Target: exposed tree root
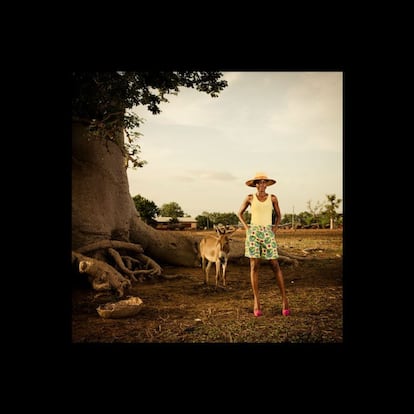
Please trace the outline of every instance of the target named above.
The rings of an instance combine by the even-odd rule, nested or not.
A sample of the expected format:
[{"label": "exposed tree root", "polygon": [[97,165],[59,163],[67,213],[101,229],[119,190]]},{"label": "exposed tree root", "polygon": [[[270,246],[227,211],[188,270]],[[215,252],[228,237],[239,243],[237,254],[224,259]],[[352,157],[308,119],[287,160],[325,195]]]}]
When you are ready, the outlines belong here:
[{"label": "exposed tree root", "polygon": [[134,275],[134,271],[130,270],[124,263],[122,258],[118,252],[114,249],[112,248],[108,248],[108,252],[113,259],[114,259],[116,264],[120,269],[122,271],[128,275],[133,281],[137,281],[137,280]]},{"label": "exposed tree root", "polygon": [[[143,249],[141,245],[132,243],[115,240],[103,240],[81,247],[72,253],[72,261],[78,260],[78,268],[80,273],[87,273],[95,290],[104,290],[115,289],[119,296],[124,296],[124,289],[131,286],[131,280],[135,282],[139,280],[142,281],[146,276],[161,275],[163,270],[154,260],[143,254]],[[97,257],[109,258],[108,263],[102,260]],[[91,256],[84,256],[85,252]]]},{"label": "exposed tree root", "polygon": [[[147,256],[141,253],[142,254],[137,254],[137,257],[143,262],[146,269],[151,268],[149,271],[151,275],[161,275],[162,273],[162,269],[154,260]],[[145,271],[140,271],[143,272]]]},{"label": "exposed tree root", "polygon": [[88,274],[91,283],[95,290],[107,290],[112,289],[116,290],[119,297],[124,297],[125,289],[131,285],[131,282],[120,274],[116,269],[104,262],[94,258],[86,256],[76,252],[72,252],[72,263],[77,260],[79,272]]}]

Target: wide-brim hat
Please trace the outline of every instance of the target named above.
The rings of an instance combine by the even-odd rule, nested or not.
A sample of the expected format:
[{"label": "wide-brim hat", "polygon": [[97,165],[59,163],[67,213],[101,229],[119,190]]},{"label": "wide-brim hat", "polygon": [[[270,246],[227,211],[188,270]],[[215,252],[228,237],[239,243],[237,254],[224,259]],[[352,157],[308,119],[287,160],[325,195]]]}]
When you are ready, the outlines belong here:
[{"label": "wide-brim hat", "polygon": [[262,180],[266,180],[268,186],[272,185],[276,183],[276,180],[269,178],[265,173],[261,172],[257,173],[256,173],[255,177],[247,181],[246,180],[246,185],[250,187],[255,187],[256,185],[256,181]]}]

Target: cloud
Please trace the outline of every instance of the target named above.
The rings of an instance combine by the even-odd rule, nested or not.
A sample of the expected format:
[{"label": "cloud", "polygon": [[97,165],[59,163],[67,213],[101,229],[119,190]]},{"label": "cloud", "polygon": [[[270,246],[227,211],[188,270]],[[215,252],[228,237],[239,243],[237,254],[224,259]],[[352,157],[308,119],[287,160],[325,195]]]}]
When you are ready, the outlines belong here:
[{"label": "cloud", "polygon": [[176,176],[176,180],[185,181],[189,182],[198,180],[215,181],[233,181],[239,179],[230,173],[222,171],[208,170],[188,170],[186,175],[182,175]]}]

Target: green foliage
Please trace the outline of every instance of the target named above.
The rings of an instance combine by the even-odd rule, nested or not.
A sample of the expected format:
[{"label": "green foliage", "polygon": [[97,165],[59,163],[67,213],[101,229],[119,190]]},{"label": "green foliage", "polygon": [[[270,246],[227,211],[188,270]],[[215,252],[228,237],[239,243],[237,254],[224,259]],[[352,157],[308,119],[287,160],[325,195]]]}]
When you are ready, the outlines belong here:
[{"label": "green foliage", "polygon": [[210,213],[210,220],[211,218],[213,224],[218,225],[218,224],[229,225],[237,225],[239,221],[238,216],[234,213],[226,213],[212,212],[214,213]]},{"label": "green foliage", "polygon": [[[328,227],[332,216],[332,208],[335,213],[335,224],[342,224],[343,220],[342,215],[338,215],[335,210],[338,206],[341,200],[337,200],[335,195],[327,195],[330,204],[325,205],[326,209],[322,210],[322,204],[318,202],[313,209],[310,202],[308,202],[309,211],[305,211],[298,214],[288,213],[283,215],[280,224],[288,227],[293,224],[295,227],[303,227],[308,228],[314,226],[318,228],[324,228]],[[195,217],[197,224],[197,228],[202,229],[212,229],[214,224],[234,225],[238,225],[239,221],[237,215],[234,213],[224,213],[203,211],[202,214]],[[243,214],[245,221],[249,224],[251,220],[251,213],[246,210]],[[275,219],[275,215],[273,211],[273,220]]]},{"label": "green foliage", "polygon": [[197,223],[197,228],[200,229],[209,228],[209,224],[207,216],[199,215],[195,217],[195,219]]},{"label": "green foliage", "polygon": [[288,225],[293,223],[295,227],[299,226],[307,228],[314,226],[321,228],[329,227],[330,223],[342,224],[342,215],[337,215],[336,210],[342,200],[336,199],[336,195],[332,194],[327,196],[329,203],[324,205],[318,201],[313,208],[310,200],[307,204],[309,211],[305,211],[298,214],[284,214],[281,221],[280,225]]},{"label": "green foliage", "polygon": [[306,212],[301,212],[301,213],[297,215],[297,221],[303,225],[303,224],[308,226],[312,223],[314,219],[314,215],[310,212],[304,211]]},{"label": "green foliage", "polygon": [[295,224],[301,223],[300,217],[302,213],[298,214],[295,214],[289,213],[283,215],[281,220],[280,225],[288,224],[292,224],[292,220]]},{"label": "green foliage", "polygon": [[202,229],[206,228],[209,229],[213,228],[214,225],[222,224],[223,225],[232,225],[237,226],[239,222],[237,215],[233,212],[227,213],[222,213],[216,212],[210,213],[205,211],[200,215],[195,217],[197,224],[197,228]]},{"label": "green foliage", "polygon": [[337,215],[336,210],[339,206],[342,200],[340,199],[336,199],[336,195],[334,194],[329,194],[331,195],[326,195],[328,202],[329,203],[325,204],[326,214],[327,214],[329,218],[335,218]]},{"label": "green foliage", "polygon": [[148,200],[143,197],[139,195],[135,195],[133,199],[136,209],[139,213],[142,220],[148,224],[154,224],[154,219],[160,212],[160,210],[153,201]]},{"label": "green foliage", "polygon": [[174,220],[176,220],[178,216],[179,217],[184,217],[184,213],[182,209],[177,202],[172,202],[164,204],[163,204],[160,209],[160,215],[164,217],[170,217]]},{"label": "green foliage", "polygon": [[326,212],[328,211],[325,211],[321,213],[318,220],[318,223],[322,229],[323,228],[329,227],[330,219],[330,215]]},{"label": "green foliage", "polygon": [[195,218],[197,222],[197,228],[200,229],[205,229],[203,228],[209,229],[213,228],[213,223],[210,217],[210,213],[206,211],[203,211],[201,215],[196,216]]},{"label": "green foliage", "polygon": [[[130,110],[139,105],[145,106],[153,115],[161,112],[159,106],[161,102],[168,102],[166,95],[170,94],[177,95],[180,87],[194,88],[198,91],[206,93],[215,98],[227,85],[227,81],[221,80],[222,73],[218,72],[118,72],[72,72],[72,120],[84,123],[88,126],[90,134],[109,140],[119,145],[125,156],[127,163],[132,162],[133,168],[142,167],[146,162],[139,159],[140,148],[136,141],[140,134],[136,130],[144,121]],[[125,132],[127,140],[126,144],[119,142],[117,137],[121,129]]]}]

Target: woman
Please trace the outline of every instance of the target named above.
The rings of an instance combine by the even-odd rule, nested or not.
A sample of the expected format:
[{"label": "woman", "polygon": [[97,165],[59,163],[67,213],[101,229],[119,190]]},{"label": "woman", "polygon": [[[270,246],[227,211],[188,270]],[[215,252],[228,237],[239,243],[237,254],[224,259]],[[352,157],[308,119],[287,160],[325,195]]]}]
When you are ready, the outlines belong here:
[{"label": "woman", "polygon": [[[267,187],[276,183],[276,180],[268,178],[266,174],[262,173],[257,173],[254,178],[247,181],[246,185],[257,189],[256,194],[250,194],[246,197],[241,206],[238,213],[239,219],[246,230],[245,251],[245,256],[250,258],[250,275],[254,298],[254,303],[253,310],[254,316],[258,317],[263,315],[260,303],[258,282],[260,263],[261,259],[268,260],[274,274],[282,296],[282,315],[286,316],[290,315],[290,311],[285,289],[283,274],[278,261],[278,253],[275,235],[281,220],[281,214],[277,197],[273,194],[266,193]],[[251,222],[249,226],[244,219],[243,214],[250,205],[251,209]],[[272,216],[273,210],[275,213],[275,223],[272,223]]]}]

